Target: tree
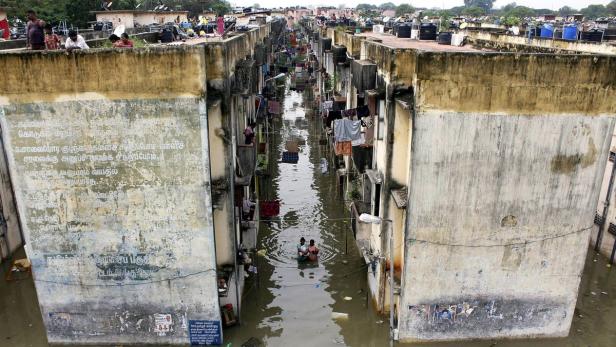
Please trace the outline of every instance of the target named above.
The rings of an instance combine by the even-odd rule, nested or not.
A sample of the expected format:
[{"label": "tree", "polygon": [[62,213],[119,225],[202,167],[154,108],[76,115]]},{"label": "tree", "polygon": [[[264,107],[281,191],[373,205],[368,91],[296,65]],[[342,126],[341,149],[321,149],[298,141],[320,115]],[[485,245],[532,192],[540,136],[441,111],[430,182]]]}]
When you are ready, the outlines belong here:
[{"label": "tree", "polygon": [[569,14],[573,14],[578,11],[568,6],[563,6],[557,12],[560,16],[571,15]]},{"label": "tree", "polygon": [[611,2],[606,5],[606,8],[609,14],[613,16],[616,16],[616,0],[612,0]]},{"label": "tree", "polygon": [[486,10],[484,8],[477,6],[466,7],[462,12],[462,14],[465,15],[472,17],[478,17],[483,16],[486,12]]},{"label": "tree", "polygon": [[532,9],[528,7],[522,6],[516,6],[515,8],[506,13],[505,14],[506,17],[510,17],[521,18],[521,19],[529,17],[534,17],[536,12]]},{"label": "tree", "polygon": [[607,8],[603,5],[589,5],[589,6],[580,10],[580,11],[586,18],[591,19],[595,19],[599,17],[604,17],[609,16],[609,12]]},{"label": "tree", "polygon": [[510,11],[516,7],[518,7],[517,6],[516,2],[513,2],[506,5],[501,8],[501,11],[506,12]]},{"label": "tree", "polygon": [[[484,13],[491,9],[492,8],[495,1],[496,0],[464,0],[464,3],[467,8],[475,7],[479,7],[485,10]],[[475,11],[476,13],[476,10],[472,10]]]},{"label": "tree", "polygon": [[412,13],[416,10],[409,4],[402,4],[397,7],[395,12],[396,16],[401,16],[408,13]]},{"label": "tree", "polygon": [[231,5],[226,1],[217,1],[211,6],[211,10],[218,16],[223,16],[231,12]]},{"label": "tree", "polygon": [[387,10],[394,10],[396,9],[396,5],[394,3],[390,2],[386,2],[378,6],[378,9],[382,11]]},{"label": "tree", "polygon": [[369,4],[361,3],[357,5],[356,8],[357,11],[365,11],[376,10],[378,6]]}]

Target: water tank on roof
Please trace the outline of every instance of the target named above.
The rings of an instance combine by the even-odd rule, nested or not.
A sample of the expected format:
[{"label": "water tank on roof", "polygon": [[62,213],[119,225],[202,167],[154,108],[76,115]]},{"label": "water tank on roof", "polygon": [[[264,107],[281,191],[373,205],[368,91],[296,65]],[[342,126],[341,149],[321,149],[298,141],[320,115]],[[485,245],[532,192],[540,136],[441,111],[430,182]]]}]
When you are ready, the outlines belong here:
[{"label": "water tank on roof", "polygon": [[595,29],[590,31],[582,32],[580,34],[580,39],[584,41],[599,42],[601,42],[603,37],[603,31],[602,31]]},{"label": "water tank on roof", "polygon": [[438,36],[438,44],[447,45],[451,45],[452,39],[452,33],[450,32],[440,32]]},{"label": "water tank on roof", "polygon": [[437,30],[437,26],[435,24],[429,23],[423,23],[425,24],[421,24],[419,35],[419,39],[422,40],[436,40],[437,34],[436,35]]},{"label": "water tank on roof", "polygon": [[333,45],[332,50],[333,60],[335,64],[339,63],[343,63],[346,62],[347,47],[340,45]]},{"label": "water tank on roof", "polygon": [[397,36],[400,38],[410,38],[411,36],[411,26],[405,23],[406,24],[402,24],[398,27]]},{"label": "water tank on roof", "polygon": [[545,38],[552,39],[554,33],[552,25],[546,24],[544,24],[541,28],[540,32],[540,36],[541,38]]},{"label": "water tank on roof", "polygon": [[568,25],[563,28],[563,30],[562,39],[567,40],[577,40],[577,33],[578,33],[576,25]]}]

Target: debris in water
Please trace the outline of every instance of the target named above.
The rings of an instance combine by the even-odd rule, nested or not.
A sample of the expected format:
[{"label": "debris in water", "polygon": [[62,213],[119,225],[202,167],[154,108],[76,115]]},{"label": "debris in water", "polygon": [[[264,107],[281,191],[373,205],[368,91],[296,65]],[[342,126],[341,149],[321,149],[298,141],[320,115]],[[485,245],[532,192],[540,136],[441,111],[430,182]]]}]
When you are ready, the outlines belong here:
[{"label": "debris in water", "polygon": [[334,312],[333,311],[331,315],[332,319],[341,320],[347,320],[349,317],[347,313]]},{"label": "debris in water", "polygon": [[264,249],[262,249],[258,251],[257,254],[258,255],[262,257],[266,255],[266,250]]},{"label": "debris in water", "polygon": [[345,301],[349,301],[352,300],[352,297],[346,296],[344,298]]},{"label": "debris in water", "polygon": [[590,291],[591,295],[596,295],[596,292],[592,291],[591,292]]},{"label": "debris in water", "polygon": [[606,295],[608,295],[608,293],[604,291],[602,291],[601,294]]},{"label": "debris in water", "polygon": [[348,264],[348,261],[347,260],[343,260],[342,263],[344,264]]}]

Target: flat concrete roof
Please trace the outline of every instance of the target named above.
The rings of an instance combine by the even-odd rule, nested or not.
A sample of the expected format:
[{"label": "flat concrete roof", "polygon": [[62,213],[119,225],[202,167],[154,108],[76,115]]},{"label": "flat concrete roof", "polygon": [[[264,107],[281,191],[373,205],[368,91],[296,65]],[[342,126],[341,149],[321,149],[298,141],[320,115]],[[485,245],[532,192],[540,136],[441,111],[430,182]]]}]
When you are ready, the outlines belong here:
[{"label": "flat concrete roof", "polygon": [[426,51],[447,52],[479,52],[480,50],[467,45],[462,47],[447,45],[443,45],[439,44],[435,41],[426,41],[412,40],[409,38],[399,38],[390,34],[384,34],[369,32],[360,34],[356,34],[356,36],[362,36],[368,38],[380,39],[383,45],[393,48],[408,49],[413,49]]}]

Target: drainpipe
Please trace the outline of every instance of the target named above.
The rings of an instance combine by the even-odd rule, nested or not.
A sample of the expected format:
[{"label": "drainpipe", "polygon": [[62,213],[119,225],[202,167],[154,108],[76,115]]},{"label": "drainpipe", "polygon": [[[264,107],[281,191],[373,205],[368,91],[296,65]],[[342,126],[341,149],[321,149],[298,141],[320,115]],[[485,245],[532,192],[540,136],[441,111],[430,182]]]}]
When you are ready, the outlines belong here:
[{"label": "drainpipe", "polygon": [[[605,202],[602,214],[602,221],[598,232],[594,249],[599,252],[600,248],[603,234],[604,233],[607,220],[608,209],[610,204],[614,180],[616,175],[616,157],[612,165],[612,169],[608,186],[606,199]],[[612,251],[611,258],[611,262],[613,263],[615,247]]]},{"label": "drainpipe", "polygon": [[394,325],[394,259],[395,255],[394,246],[394,229],[391,220],[387,220],[390,224],[390,231],[389,235],[390,239],[389,243],[390,263],[390,341],[393,341],[395,336],[394,335],[395,328]]}]

